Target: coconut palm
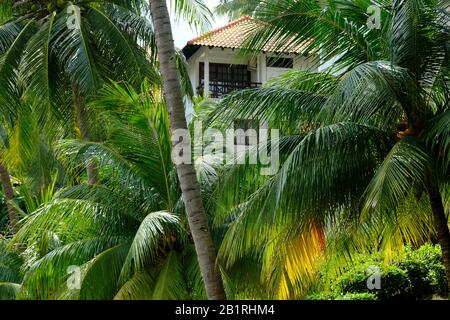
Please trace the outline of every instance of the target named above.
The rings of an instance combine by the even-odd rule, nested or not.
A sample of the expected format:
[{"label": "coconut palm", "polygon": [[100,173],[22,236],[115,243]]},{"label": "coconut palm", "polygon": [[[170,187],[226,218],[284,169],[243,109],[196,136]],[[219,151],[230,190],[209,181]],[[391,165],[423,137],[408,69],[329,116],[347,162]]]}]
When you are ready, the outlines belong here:
[{"label": "coconut palm", "polygon": [[[225,299],[226,297],[222,280],[218,268],[212,239],[207,222],[205,209],[202,202],[201,192],[192,160],[187,162],[177,163],[176,168],[191,232],[194,242],[203,279],[206,287],[206,291],[209,299]],[[163,79],[163,86],[169,112],[170,129],[173,137],[172,141],[174,149],[183,144],[187,144],[187,148],[191,148],[189,134],[185,115],[183,97],[180,82],[180,77],[176,67],[175,52],[169,14],[165,0],[150,0],[150,10],[154,27],[156,45],[158,50],[161,74]],[[183,141],[178,140],[177,131],[184,131]]]},{"label": "coconut palm", "polygon": [[[34,212],[26,217],[22,226],[10,245],[16,242],[28,244],[23,255],[27,258],[24,266],[25,274],[17,298],[47,299],[52,298],[107,299],[181,299],[205,297],[204,287],[195,253],[184,216],[184,206],[171,158],[170,137],[167,111],[160,91],[146,82],[138,92],[130,85],[109,84],[100,91],[93,109],[99,120],[106,124],[105,140],[101,143],[78,140],[62,140],[57,147],[59,157],[69,171],[80,170],[87,161],[94,157],[105,170],[101,180],[96,185],[80,184],[59,190],[52,199],[48,199]],[[207,182],[203,187],[203,197],[207,198],[214,172],[208,163],[199,161],[198,166],[199,177]],[[79,266],[81,271],[80,288],[66,286],[71,276],[67,268],[72,265]]]},{"label": "coconut palm", "polygon": [[221,15],[227,15],[231,19],[235,19],[240,17],[243,15],[251,15],[257,8],[259,4],[263,2],[259,0],[221,0],[216,8],[216,12]]},{"label": "coconut palm", "polygon": [[[385,231],[397,229],[396,243],[429,238],[431,222],[442,249],[447,278],[450,279],[450,237],[443,199],[448,197],[450,172],[449,125],[450,121],[449,98],[449,16],[447,2],[418,0],[370,1],[325,1],[301,0],[265,1],[254,15],[265,23],[249,37],[246,53],[262,48],[269,41],[280,45],[304,45],[307,53],[320,53],[322,59],[317,64],[327,73],[307,72],[293,72],[261,88],[236,92],[225,98],[217,109],[215,118],[229,124],[236,118],[257,118],[281,129],[284,135],[279,141],[281,156],[285,155],[280,171],[272,178],[252,179],[254,194],[235,193],[238,174],[231,173],[222,192],[229,203],[241,203],[233,229],[248,230],[242,233],[234,232],[225,241],[228,249],[234,248],[233,256],[242,256],[256,240],[256,235],[274,225],[294,226],[318,223],[323,226],[328,240],[339,234],[346,251],[353,247],[376,250],[382,247],[389,249],[392,244]],[[367,10],[371,4],[380,7],[381,21],[380,29],[369,28]],[[400,227],[405,216],[405,210],[415,226]]]},{"label": "coconut palm", "polygon": [[[0,72],[2,87],[0,94],[2,103],[13,112],[19,99],[32,99],[36,108],[40,109],[40,122],[54,125],[55,119],[68,124],[77,123],[77,129],[81,138],[87,140],[95,140],[96,134],[89,120],[86,102],[93,93],[100,88],[105,79],[125,79],[139,83],[146,77],[158,82],[158,74],[146,57],[146,52],[140,45],[146,46],[151,44],[152,28],[148,20],[140,16],[146,5],[141,1],[105,1],[97,2],[73,1],[7,1],[1,4],[3,12],[10,13],[10,18],[3,17],[0,29],[0,53],[1,57]],[[93,162],[87,166],[89,180],[92,184],[97,180],[98,170]],[[22,96],[18,96],[18,89],[24,87]],[[72,135],[73,125],[66,130]]]},{"label": "coconut palm", "polygon": [[[19,73],[24,80],[29,94],[38,96],[39,105],[48,111],[54,103],[69,100],[75,107],[75,113],[81,138],[87,141],[95,139],[86,107],[86,103],[91,94],[98,90],[105,78],[125,79],[138,84],[144,76],[155,81],[160,78],[156,77],[153,68],[149,67],[142,49],[137,48],[138,43],[146,49],[153,39],[152,25],[139,14],[148,13],[145,1],[135,1],[112,1],[90,2],[42,1],[36,2],[26,1],[6,2],[1,9],[2,14],[12,14],[13,20],[5,24],[5,59],[11,59],[8,68],[10,74],[2,72],[6,82],[14,83],[13,71],[19,69]],[[201,1],[174,1],[174,8],[191,22],[202,25],[203,20],[196,20],[198,12],[202,13],[209,12]],[[216,260],[209,253],[212,249],[209,233],[206,231],[206,242],[198,249],[205,253],[209,260],[208,268],[214,270]],[[98,167],[96,161],[91,161],[86,164],[90,184],[98,182]],[[201,222],[198,228],[190,227],[195,239],[201,239],[207,224]],[[202,268],[205,276],[211,273],[216,282],[219,278],[217,272],[210,272]],[[185,199],[190,209],[191,200],[198,201],[195,197]],[[184,190],[190,188],[188,184],[182,183]],[[73,95],[73,99],[63,99],[69,94]],[[18,53],[23,51],[25,55],[20,59]],[[174,60],[174,70],[179,78]],[[8,96],[11,92],[5,91],[4,96]],[[157,54],[154,47],[151,54]],[[47,117],[48,112],[41,113]],[[164,57],[165,51],[159,56]],[[69,112],[63,114],[73,114]]]}]

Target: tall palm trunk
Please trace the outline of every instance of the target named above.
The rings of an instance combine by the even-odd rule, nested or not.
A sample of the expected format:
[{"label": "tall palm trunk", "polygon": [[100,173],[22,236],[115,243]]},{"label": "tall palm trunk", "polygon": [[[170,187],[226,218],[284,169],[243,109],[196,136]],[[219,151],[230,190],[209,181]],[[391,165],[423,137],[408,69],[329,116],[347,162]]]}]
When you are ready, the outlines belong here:
[{"label": "tall palm trunk", "polygon": [[446,273],[447,282],[449,289],[450,294],[450,234],[447,217],[446,217],[444,209],[441,195],[436,181],[431,181],[428,186],[428,191],[433,214],[434,225],[437,233],[439,243],[441,247],[442,255]]},{"label": "tall palm trunk", "polygon": [[[77,117],[77,121],[81,136],[82,140],[87,141],[91,140],[89,127],[88,116],[83,100],[78,93],[77,87],[74,83],[72,86],[73,95],[75,102],[76,113]],[[88,179],[89,184],[98,184],[98,166],[96,162],[89,161],[91,162],[86,162],[86,167]]]},{"label": "tall palm trunk", "polygon": [[[193,238],[200,268],[205,285],[208,298],[212,300],[222,299],[226,299],[226,297],[221,276],[216,263],[216,257],[211,236],[208,228],[205,211],[202,201],[199,183],[198,183],[194,166],[191,164],[176,165],[177,173],[181,188],[191,233]],[[150,0],[150,6],[159,58],[161,72],[164,82],[164,92],[168,107],[170,124],[172,135],[176,129],[187,129],[187,124],[184,111],[184,106],[180,82],[180,77],[176,67],[175,52],[170,20],[166,2],[166,0]],[[174,146],[178,143],[174,141]]]},{"label": "tall palm trunk", "polygon": [[12,184],[10,178],[9,172],[5,166],[0,164],[0,177],[3,191],[5,195],[7,202],[7,207],[9,218],[10,224],[13,234],[17,234],[19,227],[19,219],[18,212],[13,203],[14,199],[14,194]]}]

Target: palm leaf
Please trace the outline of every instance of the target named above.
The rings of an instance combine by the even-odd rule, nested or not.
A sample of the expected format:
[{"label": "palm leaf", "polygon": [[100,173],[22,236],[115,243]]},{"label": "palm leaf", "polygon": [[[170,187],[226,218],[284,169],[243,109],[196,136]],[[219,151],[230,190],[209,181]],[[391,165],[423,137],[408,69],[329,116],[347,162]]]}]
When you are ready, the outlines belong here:
[{"label": "palm leaf", "polygon": [[173,251],[170,251],[159,273],[155,283],[154,291],[152,297],[153,300],[178,300],[182,299],[186,297],[185,285],[184,280],[182,274],[182,268],[179,257],[177,252]]},{"label": "palm leaf", "polygon": [[142,222],[134,238],[129,252],[124,263],[120,276],[120,282],[123,283],[128,279],[133,272],[138,272],[144,270],[147,264],[155,259],[160,242],[161,237],[164,235],[167,225],[178,223],[178,219],[170,213],[161,211],[162,212],[155,212],[148,215]]}]

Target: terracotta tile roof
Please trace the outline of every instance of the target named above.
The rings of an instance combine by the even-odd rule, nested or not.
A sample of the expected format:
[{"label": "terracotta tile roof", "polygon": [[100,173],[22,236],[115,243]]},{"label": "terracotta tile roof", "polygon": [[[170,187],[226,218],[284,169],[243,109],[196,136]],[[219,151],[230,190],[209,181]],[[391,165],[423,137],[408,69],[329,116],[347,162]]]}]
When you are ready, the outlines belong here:
[{"label": "terracotta tile roof", "polygon": [[[230,22],[222,27],[213,30],[188,41],[186,46],[182,49],[188,59],[200,46],[227,48],[237,49],[241,48],[252,31],[263,26],[262,22],[256,20],[247,15]],[[276,43],[272,41],[264,47],[263,51],[272,52],[293,53],[298,54],[303,52],[305,45],[295,46],[287,46],[281,50],[279,48]]]}]

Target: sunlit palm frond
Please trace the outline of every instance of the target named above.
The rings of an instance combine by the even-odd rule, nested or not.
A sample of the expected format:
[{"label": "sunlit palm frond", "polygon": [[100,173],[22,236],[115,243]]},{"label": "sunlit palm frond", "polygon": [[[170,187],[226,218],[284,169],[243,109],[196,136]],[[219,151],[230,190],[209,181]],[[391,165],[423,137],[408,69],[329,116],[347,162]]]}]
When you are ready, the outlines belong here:
[{"label": "sunlit palm frond", "polygon": [[106,250],[121,243],[124,238],[93,238],[78,241],[56,248],[40,259],[35,262],[27,272],[24,279],[23,288],[23,294],[26,298],[43,299],[54,298],[58,296],[58,292],[61,292],[65,290],[67,278],[71,275],[68,271],[68,266],[76,266],[80,267],[85,263],[93,258],[97,255]]},{"label": "sunlit palm frond", "polygon": [[199,30],[206,30],[211,27],[212,14],[207,5],[201,0],[171,0],[169,3],[171,9],[177,17],[181,18],[189,23],[193,27]]}]

